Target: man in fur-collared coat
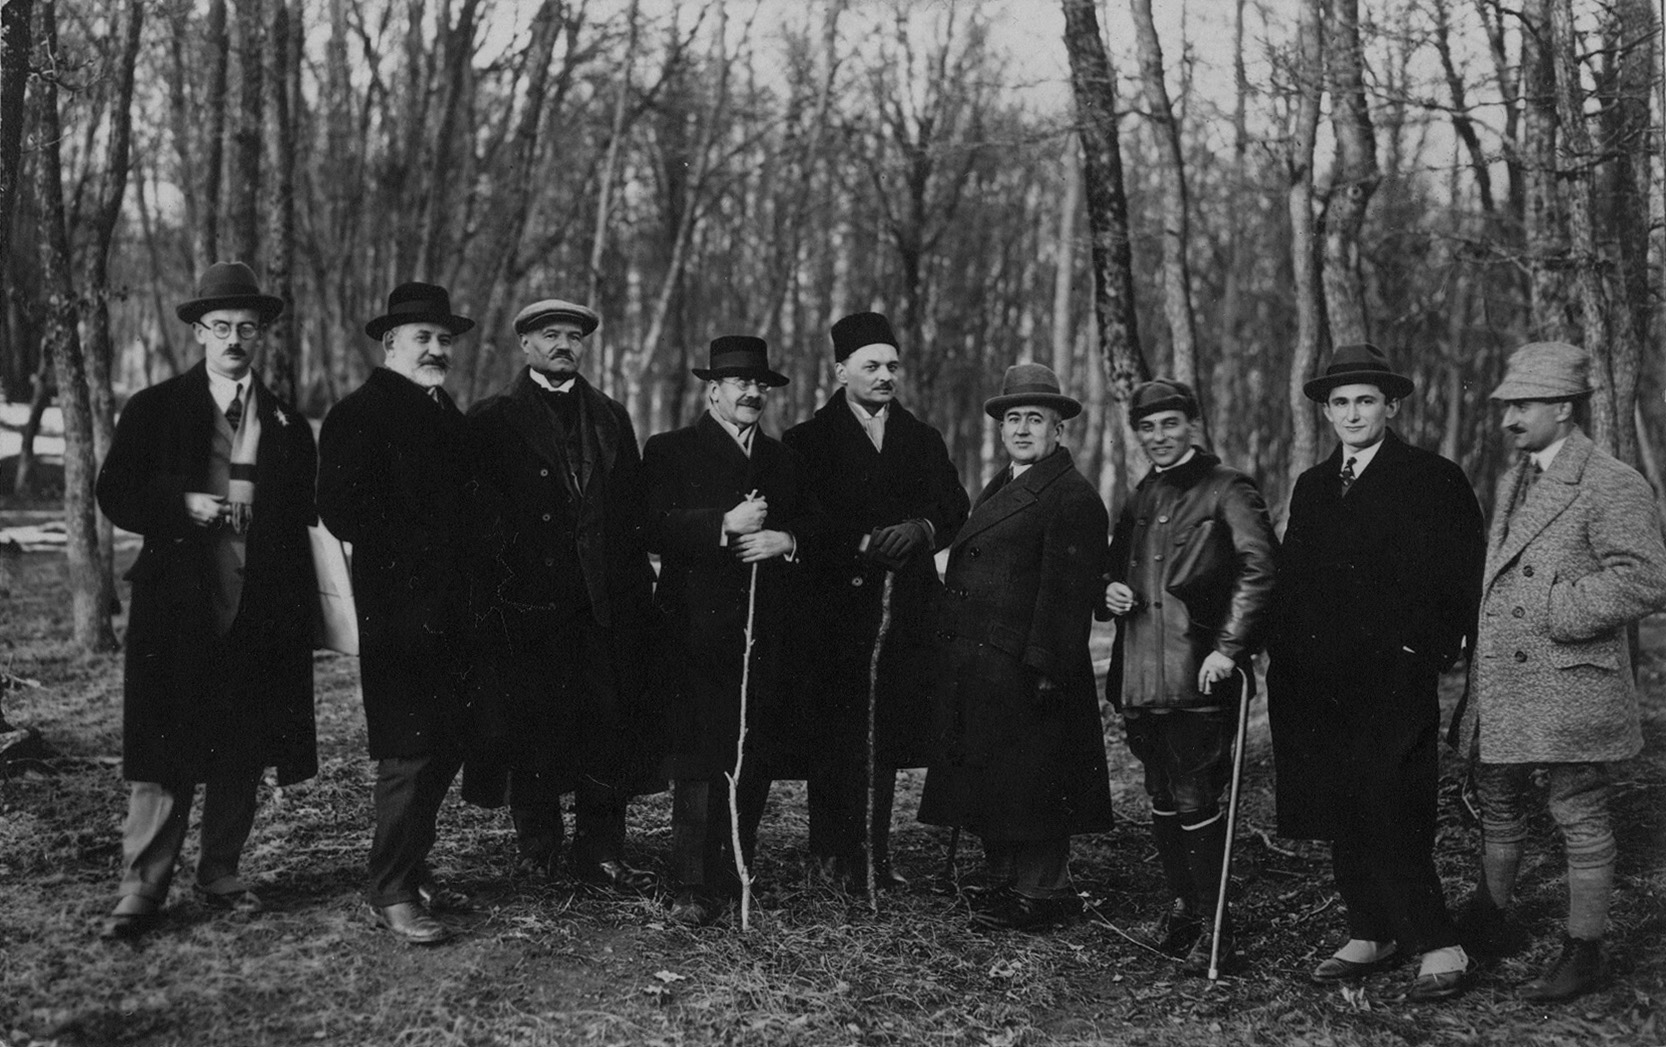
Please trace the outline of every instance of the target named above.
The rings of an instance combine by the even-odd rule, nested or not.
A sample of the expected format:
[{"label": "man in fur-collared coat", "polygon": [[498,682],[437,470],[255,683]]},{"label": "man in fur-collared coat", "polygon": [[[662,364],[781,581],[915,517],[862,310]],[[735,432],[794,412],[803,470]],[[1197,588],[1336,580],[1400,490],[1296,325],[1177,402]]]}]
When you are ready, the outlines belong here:
[{"label": "man in fur-collared coat", "polygon": [[1643,744],[1627,626],[1666,605],[1666,549],[1653,493],[1641,475],[1592,443],[1577,422],[1590,393],[1586,352],[1567,343],[1543,342],[1523,346],[1512,355],[1504,381],[1491,396],[1503,405],[1502,425],[1522,457],[1500,478],[1489,540],[1473,684],[1479,727],[1479,762],[1475,776],[1483,823],[1482,880],[1460,923],[1469,944],[1482,954],[1505,951],[1512,936],[1503,921],[1527,838],[1534,771],[1545,774],[1550,812],[1561,830],[1566,852],[1569,907],[1560,955],[1540,976],[1522,987],[1525,998],[1543,1001],[1570,999],[1597,984],[1616,856],[1608,805],[1609,763],[1635,756]]},{"label": "man in fur-collared coat", "polygon": [[1051,369],[1024,363],[1008,369],[1001,395],[986,401],[985,412],[1000,420],[1002,439],[1011,461],[984,489],[950,549],[945,598],[939,619],[941,654],[933,712],[934,753],[917,817],[928,824],[965,828],[981,838],[995,888],[979,901],[971,925],[980,930],[1042,930],[1071,920],[1078,907],[1068,865],[1070,836],[1108,830],[1113,822],[1106,761],[1089,640],[1094,611],[1103,593],[1108,517],[1096,491],[1075,468],[1069,450],[1060,444],[1064,422],[1080,412],[1080,403],[1062,394]]}]

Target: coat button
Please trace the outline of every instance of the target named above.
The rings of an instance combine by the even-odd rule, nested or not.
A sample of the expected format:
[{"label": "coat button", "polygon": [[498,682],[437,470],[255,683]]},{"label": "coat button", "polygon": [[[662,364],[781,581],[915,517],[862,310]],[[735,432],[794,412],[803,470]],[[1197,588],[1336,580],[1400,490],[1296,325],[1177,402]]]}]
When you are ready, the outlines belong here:
[{"label": "coat button", "polygon": [[545,513],[541,515],[544,522],[550,522],[553,516],[549,513]]},{"label": "coat button", "polygon": [[1157,522],[1161,524],[1169,522],[1169,516],[1165,515],[1161,515],[1157,518]]},{"label": "coat button", "polygon": [[970,547],[968,551],[969,556],[976,558],[981,555],[981,549],[978,547]]},{"label": "coat button", "polygon": [[1153,558],[1154,561],[1161,562],[1164,558],[1162,554],[1156,554]]},{"label": "coat button", "polygon": [[546,468],[542,468],[539,473],[540,477],[548,477],[550,471]]},{"label": "coat button", "polygon": [[1533,566],[1529,565],[1524,567],[1522,572],[1525,577],[1533,577],[1535,572]]},{"label": "coat button", "polygon": [[1161,600],[1153,600],[1150,606],[1155,609],[1161,609],[1163,605]]},{"label": "coat button", "polygon": [[864,578],[860,576],[856,576],[851,579],[851,586],[859,587],[864,584]]},{"label": "coat button", "polygon": [[1518,606],[1512,610],[1512,616],[1519,619],[1525,617],[1525,608]]},{"label": "coat button", "polygon": [[546,558],[544,562],[546,567],[554,567],[554,558]]},{"label": "coat button", "polygon": [[1515,661],[1519,663],[1524,663],[1528,660],[1528,656],[1525,651],[1517,650],[1514,654]]}]

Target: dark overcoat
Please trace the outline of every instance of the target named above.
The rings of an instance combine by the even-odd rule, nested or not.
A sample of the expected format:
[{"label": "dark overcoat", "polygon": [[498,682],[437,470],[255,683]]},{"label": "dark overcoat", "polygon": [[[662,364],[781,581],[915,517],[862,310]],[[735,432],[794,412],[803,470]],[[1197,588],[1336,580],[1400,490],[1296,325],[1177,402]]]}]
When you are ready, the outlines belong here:
[{"label": "dark overcoat", "polygon": [[351,574],[360,630],[360,669],[370,757],[377,759],[420,755],[468,737],[464,684],[469,628],[469,471],[462,413],[442,390],[435,401],[417,383],[380,366],[327,414],[320,435],[318,509],[333,534],[352,545]]},{"label": "dark overcoat", "polygon": [[[928,824],[962,826],[992,842],[1044,840],[1109,829],[1113,823],[1106,760],[1089,640],[1095,608],[1102,599],[1109,519],[1095,489],[1076,471],[1069,451],[1061,447],[1012,481],[1006,468],[985,488],[951,547],[939,624],[941,649],[933,716],[934,753],[917,817]],[[1037,688],[1043,675],[1057,686],[1048,693]]]},{"label": "dark overcoat", "polygon": [[253,378],[261,434],[256,453],[256,499],[245,545],[244,582],[237,616],[226,638],[216,641],[212,609],[215,564],[212,531],[192,524],[182,497],[189,492],[205,492],[216,412],[204,363],[133,395],[122,412],[96,487],[99,506],[116,526],[144,535],[143,550],[125,577],[132,583],[124,683],[124,775],[128,780],[179,784],[204,781],[210,773],[274,765],[281,785],[303,780],[317,773],[311,648],[317,598],[307,528],[315,519],[312,487],[317,459],[312,431],[306,419]]},{"label": "dark overcoat", "polygon": [[1452,665],[1474,633],[1484,553],[1483,518],[1472,488],[1459,466],[1433,453],[1408,445],[1389,431],[1375,456],[1344,497],[1340,484],[1341,448],[1299,477],[1292,496],[1279,564],[1267,686],[1277,776],[1276,793],[1279,832],[1297,838],[1334,839],[1347,813],[1364,805],[1433,805],[1438,776],[1438,673]]},{"label": "dark overcoat", "polygon": [[880,622],[886,569],[863,557],[859,544],[873,529],[913,519],[928,520],[935,534],[932,548],[918,550],[895,575],[891,600],[892,619],[882,648],[875,702],[876,760],[891,767],[923,767],[928,758],[931,672],[935,653],[934,620],[942,587],[932,554],[949,546],[965,520],[970,505],[940,433],[894,402],[888,408],[882,450],[877,450],[854,415],[841,388],[808,420],[788,430],[782,439],[803,461],[805,480],[828,515],[827,536],[806,559],[815,614],[806,617],[802,647],[811,668],[802,675],[808,753],[849,753],[865,748],[871,657]]},{"label": "dark overcoat", "polygon": [[[632,423],[625,408],[578,376],[569,395],[577,397],[577,439],[571,443],[540,388],[524,368],[506,390],[473,406],[468,417],[470,455],[476,474],[475,515],[487,564],[477,583],[475,643],[484,663],[476,666],[475,711],[480,757],[470,762],[465,791],[471,801],[500,796],[506,763],[491,758],[532,744],[573,780],[581,773],[643,777],[658,767],[661,735],[658,712],[646,703],[654,646],[653,572],[646,547],[642,463]],[[552,677],[564,669],[537,655],[550,649],[539,641],[573,628],[582,615],[592,619],[615,645],[605,656],[614,685],[604,693],[576,684],[567,691],[575,699],[553,708],[533,708],[524,698],[550,690],[533,676]],[[596,767],[598,760],[631,763],[631,768]]]},{"label": "dark overcoat", "polygon": [[663,617],[662,670],[657,684],[665,689],[668,730],[667,777],[710,778],[732,770],[740,718],[740,698],[751,569],[721,544],[723,515],[754,490],[769,502],[765,529],[792,532],[798,543],[793,562],[779,557],[758,564],[752,653],[748,680],[747,755],[778,777],[801,777],[798,769],[787,766],[785,739],[797,734],[797,726],[787,722],[785,639],[791,615],[805,612],[804,562],[819,539],[824,520],[813,494],[803,484],[798,456],[779,442],[757,431],[749,457],[708,412],[693,425],[651,437],[644,448],[650,549],[661,557],[655,602]]}]

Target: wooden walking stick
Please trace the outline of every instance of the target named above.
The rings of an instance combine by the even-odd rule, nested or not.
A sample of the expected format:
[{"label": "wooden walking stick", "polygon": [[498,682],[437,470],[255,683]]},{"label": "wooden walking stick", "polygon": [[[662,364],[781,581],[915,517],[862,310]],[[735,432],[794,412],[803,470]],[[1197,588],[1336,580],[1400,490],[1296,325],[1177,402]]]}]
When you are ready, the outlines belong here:
[{"label": "wooden walking stick", "polygon": [[[744,854],[741,839],[738,788],[744,762],[744,745],[748,729],[747,723],[750,658],[753,646],[758,572],[758,562],[751,564],[744,643],[736,756],[733,771],[725,774],[729,784],[728,804],[731,823],[731,839],[736,869],[742,888],[741,901],[741,930],[748,931],[751,894],[751,878]],[[754,490],[746,496],[748,501],[755,499],[758,493]]]},{"label": "wooden walking stick", "polygon": [[1229,792],[1225,843],[1214,917],[1208,978],[1211,982],[1219,980],[1219,966],[1220,938],[1223,925],[1227,891],[1230,879],[1230,872],[1247,729],[1250,677],[1241,665],[1234,669],[1242,679],[1237,727],[1235,737],[1232,774]]},{"label": "wooden walking stick", "polygon": [[873,841],[873,821],[875,804],[874,779],[876,768],[876,713],[879,670],[883,647],[892,621],[892,597],[896,572],[887,569],[883,583],[881,602],[881,617],[870,661],[867,722],[866,765],[864,826],[866,863],[866,884],[871,910],[877,913],[877,877]]}]

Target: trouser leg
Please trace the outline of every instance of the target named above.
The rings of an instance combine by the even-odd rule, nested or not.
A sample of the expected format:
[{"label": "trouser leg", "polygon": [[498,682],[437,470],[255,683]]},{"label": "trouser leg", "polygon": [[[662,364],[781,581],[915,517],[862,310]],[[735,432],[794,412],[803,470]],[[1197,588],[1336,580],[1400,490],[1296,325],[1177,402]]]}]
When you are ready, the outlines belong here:
[{"label": "trouser leg", "polygon": [[1013,886],[1016,893],[1040,900],[1050,900],[1074,896],[1074,890],[1069,871],[1069,837],[1060,837],[1041,841],[1023,841],[1012,844],[1015,876]]},{"label": "trouser leg", "polygon": [[377,825],[369,859],[370,880],[368,894],[371,904],[381,907],[419,900],[419,889],[426,875],[426,858],[436,838],[436,818],[446,793],[462,762],[459,752],[447,751],[379,760],[374,796]]},{"label": "trouser leg", "polygon": [[1351,834],[1335,839],[1332,844],[1332,862],[1335,885],[1344,903],[1350,938],[1372,941],[1390,941],[1395,939],[1395,926],[1384,899],[1380,897],[1373,871],[1369,844]]},{"label": "trouser leg", "polygon": [[[726,896],[738,897],[740,892],[739,877],[734,858],[732,821],[729,806],[729,789],[727,780],[721,776],[709,780],[707,790],[708,804],[703,852],[703,882],[707,889]],[[734,796],[739,817],[739,834],[743,857],[750,872],[753,867],[758,830],[771,783],[769,777],[744,775]]]},{"label": "trouser leg", "polygon": [[187,784],[176,788],[161,783],[133,782],[130,787],[129,805],[122,836],[123,874],[118,893],[124,900],[132,896],[158,908],[165,902],[175,866],[184,842],[196,786]]},{"label": "trouser leg", "polygon": [[212,893],[233,893],[246,889],[238,877],[240,855],[251,832],[258,804],[258,789],[262,775],[262,768],[220,778],[205,784],[200,836],[200,855],[196,873],[198,886]]},{"label": "trouser leg", "polygon": [[593,864],[621,860],[623,855],[628,797],[620,789],[587,776],[581,779],[575,790],[575,821],[573,857],[576,862]]},{"label": "trouser leg", "polygon": [[1482,860],[1482,884],[1494,907],[1507,908],[1512,896],[1529,832],[1527,808],[1532,764],[1498,764],[1482,762],[1476,766],[1475,779],[1480,806],[1483,835]]}]

